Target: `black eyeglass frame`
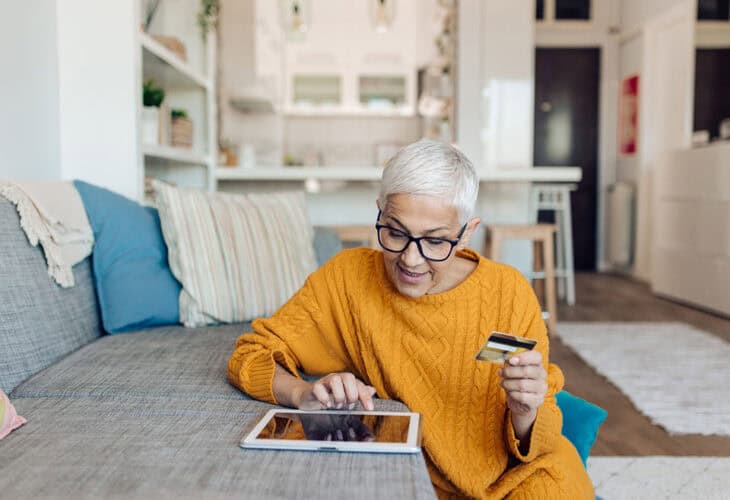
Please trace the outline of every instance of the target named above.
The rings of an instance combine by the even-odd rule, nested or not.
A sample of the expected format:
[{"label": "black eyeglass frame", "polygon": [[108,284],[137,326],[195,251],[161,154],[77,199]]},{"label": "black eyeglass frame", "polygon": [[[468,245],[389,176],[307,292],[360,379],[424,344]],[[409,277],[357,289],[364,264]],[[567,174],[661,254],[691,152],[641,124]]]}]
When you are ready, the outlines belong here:
[{"label": "black eyeglass frame", "polygon": [[[466,229],[468,223],[465,223],[454,240],[446,238],[426,236],[414,237],[406,232],[397,228],[377,222],[380,218],[382,211],[379,210],[375,226],[379,244],[385,250],[392,253],[402,253],[410,246],[411,242],[415,242],[420,255],[426,260],[434,262],[442,262],[448,259],[451,255],[455,246],[458,244]],[[430,240],[438,240],[450,244],[450,248],[448,254],[443,259],[435,259],[426,256],[421,245],[421,240],[425,239]],[[393,250],[386,247],[381,240],[380,231],[383,228],[392,230],[403,234],[408,240],[404,247],[400,250]]]}]

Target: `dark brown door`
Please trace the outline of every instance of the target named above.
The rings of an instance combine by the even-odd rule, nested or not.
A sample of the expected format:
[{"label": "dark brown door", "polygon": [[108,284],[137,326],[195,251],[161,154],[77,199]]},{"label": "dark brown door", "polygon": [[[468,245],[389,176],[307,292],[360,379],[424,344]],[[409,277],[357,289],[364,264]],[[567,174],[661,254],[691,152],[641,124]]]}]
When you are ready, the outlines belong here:
[{"label": "dark brown door", "polygon": [[[600,61],[600,48],[537,48],[535,60],[534,160],[534,166],[560,166],[573,165],[582,167],[582,179],[576,191],[572,193],[572,213],[574,258],[575,270],[596,270],[597,210],[597,197],[598,175],[597,167],[598,145]],[[551,221],[551,214],[540,214],[539,221]]]}]

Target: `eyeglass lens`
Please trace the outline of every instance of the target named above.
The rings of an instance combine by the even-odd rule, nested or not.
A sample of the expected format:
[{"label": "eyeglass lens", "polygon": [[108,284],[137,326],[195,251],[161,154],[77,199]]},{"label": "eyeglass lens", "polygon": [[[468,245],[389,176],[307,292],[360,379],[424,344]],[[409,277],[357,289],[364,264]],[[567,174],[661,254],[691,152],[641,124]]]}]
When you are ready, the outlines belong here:
[{"label": "eyeglass lens", "polygon": [[[424,258],[431,260],[443,260],[447,258],[451,252],[453,247],[450,242],[437,238],[423,238],[418,241],[421,254]],[[401,252],[405,250],[408,245],[412,240],[410,236],[404,232],[387,227],[380,227],[378,236],[381,244],[386,250],[394,252]]]}]

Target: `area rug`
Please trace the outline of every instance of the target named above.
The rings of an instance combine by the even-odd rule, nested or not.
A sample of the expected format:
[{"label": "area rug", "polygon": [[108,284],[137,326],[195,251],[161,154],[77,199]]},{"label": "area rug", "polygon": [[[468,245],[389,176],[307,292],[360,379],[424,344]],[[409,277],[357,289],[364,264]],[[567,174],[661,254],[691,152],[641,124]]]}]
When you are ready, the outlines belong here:
[{"label": "area rug", "polygon": [[643,414],[672,434],[730,435],[730,393],[728,387],[730,380],[730,344],[721,339],[683,323],[581,323],[567,322],[558,324],[558,337],[587,363],[622,391]]},{"label": "area rug", "polygon": [[594,485],[596,495],[606,500],[617,499],[718,499],[727,499],[730,488],[730,457],[682,457],[652,456],[650,457],[590,457],[588,461],[588,472]]}]

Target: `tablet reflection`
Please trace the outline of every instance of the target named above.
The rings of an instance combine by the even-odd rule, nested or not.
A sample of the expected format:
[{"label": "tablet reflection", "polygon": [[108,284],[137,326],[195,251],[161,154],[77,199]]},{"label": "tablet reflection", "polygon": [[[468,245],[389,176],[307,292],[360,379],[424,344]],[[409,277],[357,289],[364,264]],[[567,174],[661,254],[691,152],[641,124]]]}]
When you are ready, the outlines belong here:
[{"label": "tablet reflection", "polygon": [[307,440],[403,443],[407,441],[410,418],[406,416],[388,415],[367,415],[336,413],[306,414],[287,413],[278,413],[259,434],[258,439]]}]

